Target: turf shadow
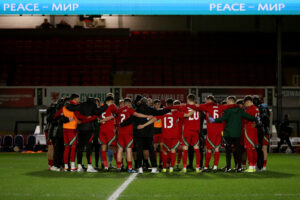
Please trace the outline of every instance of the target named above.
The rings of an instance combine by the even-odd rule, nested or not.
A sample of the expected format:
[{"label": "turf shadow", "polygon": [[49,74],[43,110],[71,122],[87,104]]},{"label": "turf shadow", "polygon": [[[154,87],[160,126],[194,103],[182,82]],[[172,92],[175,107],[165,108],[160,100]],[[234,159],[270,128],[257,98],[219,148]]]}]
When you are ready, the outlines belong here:
[{"label": "turf shadow", "polygon": [[238,179],[263,179],[269,179],[276,178],[274,179],[283,178],[287,178],[292,177],[297,175],[294,174],[286,173],[275,171],[268,171],[264,172],[248,173],[233,173],[235,172],[229,173],[219,172],[214,174],[214,177],[217,178],[221,178]]},{"label": "turf shadow", "polygon": [[91,173],[86,173],[68,172],[54,172],[46,170],[43,170],[39,171],[33,171],[25,174],[23,175],[30,176],[45,178],[108,178],[112,179],[113,178],[118,179],[122,178],[126,178],[131,174],[126,173],[108,172],[110,173],[105,172]]}]

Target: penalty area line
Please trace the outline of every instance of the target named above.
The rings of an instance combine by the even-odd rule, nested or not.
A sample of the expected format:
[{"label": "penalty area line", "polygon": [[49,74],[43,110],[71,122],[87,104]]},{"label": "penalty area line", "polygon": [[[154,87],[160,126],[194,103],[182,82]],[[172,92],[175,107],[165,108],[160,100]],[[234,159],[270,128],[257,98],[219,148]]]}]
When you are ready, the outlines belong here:
[{"label": "penalty area line", "polygon": [[116,200],[120,195],[128,186],[136,177],[139,174],[137,173],[133,173],[135,174],[131,174],[123,184],[116,190],[114,192],[107,200]]}]

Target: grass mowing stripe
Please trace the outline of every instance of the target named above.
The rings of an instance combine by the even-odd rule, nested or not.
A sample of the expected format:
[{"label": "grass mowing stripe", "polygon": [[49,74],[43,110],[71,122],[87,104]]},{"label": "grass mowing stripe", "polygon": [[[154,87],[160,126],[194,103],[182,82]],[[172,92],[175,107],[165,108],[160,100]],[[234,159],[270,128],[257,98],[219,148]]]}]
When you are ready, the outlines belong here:
[{"label": "grass mowing stripe", "polygon": [[129,177],[114,193],[107,199],[109,200],[116,200],[120,195],[127,187],[135,178],[137,175],[137,173],[135,173],[130,176]]}]

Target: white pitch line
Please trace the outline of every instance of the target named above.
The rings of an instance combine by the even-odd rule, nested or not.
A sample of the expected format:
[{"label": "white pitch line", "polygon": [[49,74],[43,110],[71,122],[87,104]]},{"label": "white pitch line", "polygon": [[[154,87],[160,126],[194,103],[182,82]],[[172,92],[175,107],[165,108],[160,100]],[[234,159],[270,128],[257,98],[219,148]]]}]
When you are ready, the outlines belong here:
[{"label": "white pitch line", "polygon": [[120,195],[128,186],[136,177],[138,174],[139,173],[135,173],[131,175],[130,175],[128,179],[112,194],[107,200],[116,200]]}]

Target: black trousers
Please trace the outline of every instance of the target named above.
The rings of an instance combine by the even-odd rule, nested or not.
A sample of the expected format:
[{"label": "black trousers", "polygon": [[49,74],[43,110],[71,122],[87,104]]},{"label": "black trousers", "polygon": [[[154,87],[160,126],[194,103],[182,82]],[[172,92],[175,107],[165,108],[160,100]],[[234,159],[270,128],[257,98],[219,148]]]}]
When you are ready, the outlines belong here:
[{"label": "black trousers", "polygon": [[92,149],[93,143],[92,145],[93,139],[93,131],[79,131],[78,134],[77,154],[77,162],[78,164],[82,164],[82,159],[83,155],[84,147],[86,147],[86,156],[88,164],[91,164],[91,159]]},{"label": "black trousers", "polygon": [[55,142],[53,145],[54,145],[54,166],[59,167],[57,168],[63,167],[64,162],[63,162],[64,146],[64,141],[62,133],[56,137]]},{"label": "black trousers", "polygon": [[264,159],[264,155],[262,149],[263,139],[264,135],[262,133],[258,133],[258,147],[256,148],[257,154],[257,167],[258,169],[262,169],[263,167]]},{"label": "black trousers", "polygon": [[232,148],[232,144],[234,145],[236,157],[238,168],[241,168],[241,150],[240,141],[240,137],[235,138],[233,137],[225,137],[224,140],[225,138],[226,149],[225,147],[226,153],[226,166],[228,169],[231,168],[231,160]]},{"label": "black trousers", "polygon": [[95,166],[98,167],[99,167],[100,150],[100,146],[101,146],[98,141],[98,137],[94,137],[96,136],[94,134],[93,142],[92,146],[93,146],[95,154]]},{"label": "black trousers", "polygon": [[154,147],[153,137],[136,137],[134,138],[137,152],[137,160],[136,167],[138,168],[142,167],[143,155],[143,150],[145,149],[149,149],[149,155],[152,167],[157,167],[157,163],[155,158]]}]

